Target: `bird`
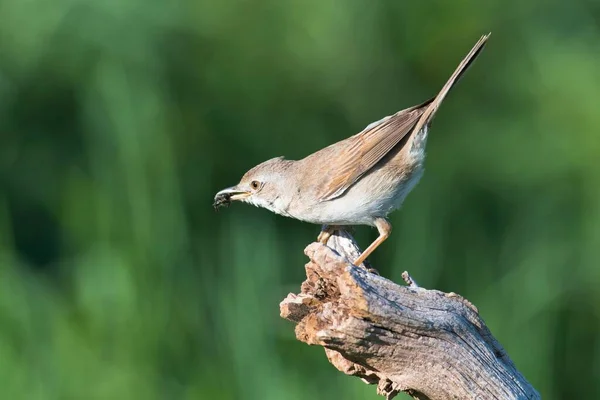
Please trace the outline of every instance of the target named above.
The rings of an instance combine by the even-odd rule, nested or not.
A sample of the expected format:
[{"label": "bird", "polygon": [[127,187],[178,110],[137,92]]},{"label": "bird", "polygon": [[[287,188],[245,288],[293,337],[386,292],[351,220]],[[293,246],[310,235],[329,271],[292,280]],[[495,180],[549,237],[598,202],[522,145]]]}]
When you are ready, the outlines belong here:
[{"label": "bird", "polygon": [[480,38],[461,62],[436,96],[418,105],[407,108],[370,124],[360,132],[313,153],[300,160],[289,160],[282,157],[272,158],[252,168],[244,174],[237,185],[221,190],[215,195],[213,205],[215,209],[230,205],[232,201],[239,201],[269,210],[277,214],[314,224],[319,224],[324,227],[316,240],[325,245],[335,230],[357,225],[365,225],[377,228],[378,236],[360,255],[352,264],[359,266],[391,235],[392,227],[387,215],[399,208],[423,175],[426,143],[433,118],[449,92],[481,53],[491,34],[487,34]]}]

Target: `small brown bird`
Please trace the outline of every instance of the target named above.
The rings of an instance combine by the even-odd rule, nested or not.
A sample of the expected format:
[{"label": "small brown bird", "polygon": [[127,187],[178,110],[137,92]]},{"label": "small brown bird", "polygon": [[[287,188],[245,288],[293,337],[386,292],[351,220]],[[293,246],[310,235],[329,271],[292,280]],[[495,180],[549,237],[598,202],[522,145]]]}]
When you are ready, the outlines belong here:
[{"label": "small brown bird", "polygon": [[437,96],[419,105],[408,108],[371,124],[358,134],[331,145],[298,161],[274,158],[257,165],[245,174],[238,185],[223,190],[217,193],[214,200],[214,207],[229,205],[231,201],[238,200],[265,208],[275,213],[311,223],[326,225],[318,238],[321,243],[326,244],[332,232],[342,226],[357,225],[367,225],[377,227],[379,236],[361,255],[353,264],[360,265],[390,235],[392,226],[386,218],[390,212],[400,207],[406,197],[422,176],[426,141],[431,122],[440,105],[450,90],[480,53],[489,37],[489,33],[480,39],[459,65]]}]

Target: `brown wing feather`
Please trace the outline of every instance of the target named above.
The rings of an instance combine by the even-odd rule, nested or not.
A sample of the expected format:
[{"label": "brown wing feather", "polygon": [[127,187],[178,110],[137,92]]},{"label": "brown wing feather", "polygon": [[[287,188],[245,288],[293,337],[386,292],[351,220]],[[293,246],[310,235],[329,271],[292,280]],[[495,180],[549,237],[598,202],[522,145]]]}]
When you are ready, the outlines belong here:
[{"label": "brown wing feather", "polygon": [[[340,196],[363,175],[373,167],[408,134],[415,130],[421,130],[425,124],[429,123],[447,94],[481,52],[490,34],[481,37],[464,59],[463,59],[437,96],[419,105],[403,110],[368,127],[360,133],[346,140],[346,145],[344,157],[337,157],[338,165],[332,166],[317,192],[317,198],[321,201],[331,200]],[[338,146],[337,151],[342,149]]]},{"label": "brown wing feather", "polygon": [[413,107],[395,114],[366,129],[362,132],[348,139],[348,143],[344,151],[343,162],[337,164],[328,172],[329,180],[326,179],[317,194],[317,198],[321,201],[331,200],[341,195],[357,180],[368,171],[401,141],[414,127],[422,113],[422,109]]}]

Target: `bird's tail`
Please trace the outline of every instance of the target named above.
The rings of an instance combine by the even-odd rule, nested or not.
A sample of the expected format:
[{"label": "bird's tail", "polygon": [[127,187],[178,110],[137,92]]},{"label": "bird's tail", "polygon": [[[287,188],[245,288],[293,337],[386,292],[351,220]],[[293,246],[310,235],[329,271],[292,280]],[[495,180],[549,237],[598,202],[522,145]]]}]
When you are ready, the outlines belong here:
[{"label": "bird's tail", "polygon": [[414,129],[413,132],[419,132],[423,127],[426,124],[431,120],[448,93],[452,88],[461,78],[483,49],[491,33],[482,36],[467,55],[461,62],[436,97],[432,99],[421,116]]}]

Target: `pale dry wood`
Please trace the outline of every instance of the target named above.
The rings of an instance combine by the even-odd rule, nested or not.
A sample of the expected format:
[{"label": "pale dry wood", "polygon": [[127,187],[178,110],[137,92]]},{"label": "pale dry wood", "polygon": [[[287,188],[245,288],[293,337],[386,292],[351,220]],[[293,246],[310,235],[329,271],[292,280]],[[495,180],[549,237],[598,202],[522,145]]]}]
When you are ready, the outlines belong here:
[{"label": "pale dry wood", "polygon": [[539,399],[540,395],[517,370],[501,345],[497,342],[480,317],[477,308],[459,295],[420,288],[406,272],[402,275],[408,286],[400,286],[368,270],[368,266],[353,267],[347,260],[355,259],[360,252],[351,236],[343,231],[336,231],[326,246],[316,243],[309,245],[305,251],[310,260],[306,267],[307,279],[302,285],[300,294],[290,294],[280,303],[281,316],[298,324],[295,331],[298,339],[311,345],[322,345],[330,362],[343,373],[359,377],[368,384],[377,384],[377,392],[390,400],[402,391],[417,399]]}]

